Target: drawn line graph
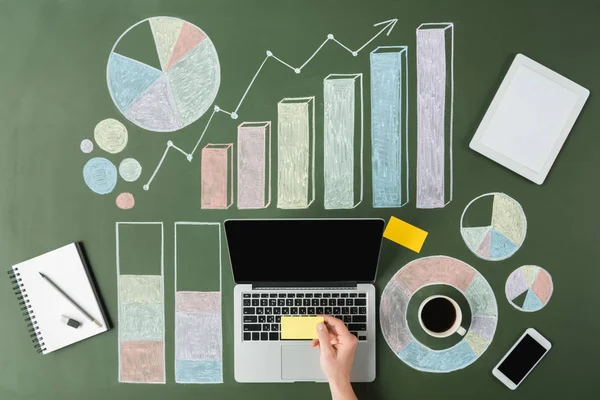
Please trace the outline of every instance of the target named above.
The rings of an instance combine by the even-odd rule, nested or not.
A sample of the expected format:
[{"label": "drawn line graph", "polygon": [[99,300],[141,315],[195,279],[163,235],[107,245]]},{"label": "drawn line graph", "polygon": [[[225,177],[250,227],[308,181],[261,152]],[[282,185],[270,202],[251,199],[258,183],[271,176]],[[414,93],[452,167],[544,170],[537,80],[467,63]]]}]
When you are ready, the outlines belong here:
[{"label": "drawn line graph", "polygon": [[220,113],[227,114],[233,119],[238,119],[238,112],[251,88],[268,60],[273,59],[299,75],[303,70],[325,46],[328,42],[332,42],[338,45],[355,57],[372,42],[383,33],[389,36],[399,19],[395,18],[374,24],[375,27],[382,27],[378,32],[365,43],[356,50],[352,50],[341,42],[332,34],[328,34],[326,38],[310,56],[307,60],[298,67],[294,67],[289,63],[277,57],[269,50],[266,51],[266,56],[253,76],[248,86],[241,97],[237,105],[233,111],[227,111],[215,105],[211,114],[197,142],[192,151],[188,153],[169,140],[157,166],[147,182],[142,188],[147,191],[152,183],[171,149],[175,150],[185,156],[187,160],[191,162],[200,144],[212,121],[215,114]]}]

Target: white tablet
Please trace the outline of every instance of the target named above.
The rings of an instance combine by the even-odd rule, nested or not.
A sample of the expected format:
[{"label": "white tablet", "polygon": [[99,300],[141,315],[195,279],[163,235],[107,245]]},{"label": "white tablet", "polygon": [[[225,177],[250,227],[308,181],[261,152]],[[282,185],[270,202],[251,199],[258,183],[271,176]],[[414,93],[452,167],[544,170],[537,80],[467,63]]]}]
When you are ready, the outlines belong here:
[{"label": "white tablet", "polygon": [[590,94],[589,90],[564,77],[519,53],[514,60],[498,91],[477,130],[470,144],[472,149],[513,171],[538,184],[542,184]]}]

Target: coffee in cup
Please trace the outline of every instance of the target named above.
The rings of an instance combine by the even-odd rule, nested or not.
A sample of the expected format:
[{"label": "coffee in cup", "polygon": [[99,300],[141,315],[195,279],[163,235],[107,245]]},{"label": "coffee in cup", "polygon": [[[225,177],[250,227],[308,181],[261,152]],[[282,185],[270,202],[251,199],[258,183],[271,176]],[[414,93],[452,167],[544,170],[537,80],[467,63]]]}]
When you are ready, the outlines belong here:
[{"label": "coffee in cup", "polygon": [[454,300],[449,297],[441,295],[436,295],[429,297],[422,302],[419,308],[419,321],[421,326],[425,332],[434,337],[441,338],[447,337],[455,333],[464,336],[467,331],[461,326],[462,320],[462,312],[458,304]]}]

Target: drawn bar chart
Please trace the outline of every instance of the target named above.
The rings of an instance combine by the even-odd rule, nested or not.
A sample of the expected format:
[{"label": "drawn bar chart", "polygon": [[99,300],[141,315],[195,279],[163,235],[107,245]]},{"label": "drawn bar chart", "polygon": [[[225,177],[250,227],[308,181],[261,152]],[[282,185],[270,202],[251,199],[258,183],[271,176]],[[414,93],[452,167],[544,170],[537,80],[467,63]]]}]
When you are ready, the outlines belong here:
[{"label": "drawn bar chart", "polygon": [[452,199],[453,182],[452,164],[453,94],[454,90],[453,73],[454,32],[452,23],[426,23],[419,26],[416,31],[417,53],[417,208],[444,208]]},{"label": "drawn bar chart", "polygon": [[202,149],[201,162],[201,209],[227,209],[233,204],[233,143],[225,144],[209,144]]},{"label": "drawn bar chart", "polygon": [[408,46],[385,46],[376,48],[370,55],[371,87],[371,130],[372,154],[373,207],[380,208],[403,207],[409,200],[408,178],[409,170],[408,147]]},{"label": "drawn bar chart", "polygon": [[164,237],[163,224],[159,222],[116,222],[116,262],[118,289],[118,332],[119,354],[119,382],[130,383],[166,383],[165,360],[164,289]]},{"label": "drawn bar chart", "polygon": [[351,209],[360,204],[363,198],[363,164],[364,132],[363,89],[362,74],[331,74],[324,79],[324,203],[325,209]]},{"label": "drawn bar chart", "polygon": [[176,222],[174,226],[174,241],[175,303],[175,378],[177,383],[185,383],[206,384],[223,382],[222,355],[221,261],[221,227],[220,223],[195,222]]},{"label": "drawn bar chart", "polygon": [[309,207],[315,198],[315,103],[314,97],[290,98],[285,98],[278,103],[278,196],[277,207],[281,209],[304,209]]},{"label": "drawn bar chart", "polygon": [[260,209],[268,207],[271,201],[271,121],[265,122],[244,122],[238,126],[237,167],[237,205],[239,209]]},{"label": "drawn bar chart", "polygon": [[210,115],[197,141],[195,146],[189,153],[178,147],[171,141],[167,142],[166,147],[154,171],[145,185],[143,185],[143,189],[147,191],[163,164],[168,154],[171,149],[175,150],[185,156],[188,161],[192,161],[193,157],[210,125],[215,114],[220,113],[229,115],[233,120],[239,117],[238,113],[247,95],[250,91],[268,60],[276,61],[296,74],[300,74],[305,68],[329,42],[334,43],[355,57],[369,45],[378,37],[383,34],[389,36],[394,28],[399,19],[395,18],[387,20],[375,23],[373,27],[379,27],[379,31],[362,45],[355,50],[353,50],[340,41],[332,34],[327,34],[326,38],[306,60],[300,65],[296,67],[274,55],[272,51],[267,50],[265,57],[254,74],[233,111],[227,111],[217,105],[213,106],[213,111]]}]

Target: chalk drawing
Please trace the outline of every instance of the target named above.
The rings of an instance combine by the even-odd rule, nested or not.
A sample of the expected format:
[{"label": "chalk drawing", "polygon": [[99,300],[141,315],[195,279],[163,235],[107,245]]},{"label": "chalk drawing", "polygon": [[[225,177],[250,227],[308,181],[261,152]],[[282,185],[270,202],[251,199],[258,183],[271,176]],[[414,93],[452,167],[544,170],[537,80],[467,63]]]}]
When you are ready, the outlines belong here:
[{"label": "chalk drawing", "polygon": [[175,45],[180,35],[184,21],[178,18],[160,17],[150,18],[149,21],[155,42],[160,63],[163,71],[167,70],[167,66]]},{"label": "chalk drawing", "polygon": [[378,208],[401,207],[409,202],[409,189],[408,184],[409,168],[408,145],[408,46],[383,46],[375,49],[370,55],[371,85],[371,130],[372,154],[373,207]]},{"label": "chalk drawing", "polygon": [[426,23],[419,26],[416,31],[417,43],[417,208],[443,208],[452,200],[453,184],[452,160],[453,112],[454,88],[454,23]]},{"label": "chalk drawing", "polygon": [[[119,382],[132,383],[166,383],[165,357],[164,304],[164,231],[162,222],[117,222],[115,226],[116,242],[116,265],[118,292],[118,316]],[[160,275],[138,275],[122,274],[122,268],[128,268],[121,265],[120,254],[121,243],[119,234],[121,225],[133,225],[139,228],[156,226],[160,228],[160,240],[161,258],[160,262],[161,268]]]},{"label": "chalk drawing", "polygon": [[83,153],[88,154],[92,152],[94,147],[93,143],[92,141],[88,139],[85,139],[81,141],[80,145],[80,149]]},{"label": "chalk drawing", "polygon": [[[363,170],[364,128],[363,91],[362,74],[331,74],[324,79],[324,203],[325,209],[352,209],[359,205],[363,198]],[[358,184],[354,183],[358,178]]]},{"label": "chalk drawing", "polygon": [[183,234],[177,230],[179,226],[192,226],[218,236],[219,245],[217,250],[219,278],[222,274],[221,253],[221,223],[195,222],[176,222],[174,227],[175,253],[174,263],[175,285],[175,374],[177,383],[196,383],[200,384],[213,383],[223,383],[222,356],[222,311],[221,300],[222,282],[220,278],[218,290],[208,292],[179,290],[181,284],[178,280],[178,272],[182,255],[178,254],[177,238]]},{"label": "chalk drawing", "polygon": [[237,169],[237,205],[238,209],[260,209],[268,207],[271,201],[271,121],[264,122],[244,122],[238,126]]},{"label": "chalk drawing", "polygon": [[161,77],[162,73],[155,68],[117,53],[111,52],[108,63],[107,72],[107,78],[110,95],[118,109],[123,112],[157,80]]},{"label": "chalk drawing", "polygon": [[158,79],[132,104],[124,111],[124,115],[131,121],[135,121],[139,125],[146,129],[161,132],[169,132],[182,128],[182,123],[178,117],[174,99],[170,89],[167,77],[164,75]]},{"label": "chalk drawing", "polygon": [[226,144],[209,144],[202,149],[201,168],[201,209],[227,209],[233,204],[233,143]]},{"label": "chalk drawing", "polygon": [[553,290],[553,283],[551,275],[544,269],[538,266],[530,265],[526,265],[517,269],[510,274],[505,285],[505,294],[510,304],[518,310],[526,312],[534,312],[539,310],[546,306],[552,296]]},{"label": "chalk drawing", "polygon": [[128,140],[128,133],[126,127],[121,123],[114,119],[110,118],[102,121],[97,124],[94,130],[94,138],[99,147],[103,150],[109,153],[114,154],[121,152],[126,147]]},{"label": "chalk drawing", "polygon": [[[472,267],[457,259],[445,256],[432,256],[418,259],[407,264],[398,271],[387,284],[382,294],[380,310],[380,322],[383,335],[388,345],[397,356],[410,367],[424,372],[445,373],[465,368],[474,362],[491,345],[497,324],[498,312],[496,300],[492,289],[483,276]],[[471,309],[472,319],[468,332],[460,342],[450,348],[442,350],[433,350],[419,342],[410,331],[407,318],[408,305],[413,295],[420,289],[426,286],[441,284],[449,285],[463,293]]]},{"label": "chalk drawing", "polygon": [[181,28],[179,36],[174,46],[165,70],[169,70],[173,65],[179,61],[189,52],[194,49],[203,41],[207,38],[206,33],[187,22],[184,22]]},{"label": "chalk drawing", "polygon": [[[215,114],[219,113],[229,115],[233,120],[239,117],[238,113],[247,96],[268,60],[276,61],[291,71],[295,74],[300,74],[304,69],[329,42],[334,43],[355,57],[378,37],[384,33],[388,37],[399,20],[395,18],[373,24],[376,27],[381,27],[377,33],[361,46],[354,51],[340,41],[332,34],[328,34],[325,39],[307,59],[300,65],[296,67],[289,63],[274,55],[273,51],[267,50],[265,57],[254,74],[233,111],[228,111],[216,105],[213,107],[213,111],[207,121],[193,149],[188,153],[175,146],[169,141],[154,171],[145,185],[143,186],[144,190],[149,190],[151,184],[155,178],[163,163],[167,155],[171,149],[178,150],[188,161],[192,160],[203,139],[204,135],[209,128]],[[157,43],[160,41],[159,59],[161,59],[160,53],[166,53],[165,48],[169,48],[172,52],[172,39],[167,39],[161,38]],[[169,17],[153,17],[151,21],[157,18],[171,18]],[[170,31],[176,31],[177,27],[171,27]],[[166,33],[163,35],[172,37],[172,33]],[[206,41],[211,39],[206,38],[199,46]]]},{"label": "chalk drawing", "polygon": [[315,103],[314,97],[285,98],[278,103],[278,198],[277,207],[281,209],[304,209],[309,207],[315,198]]},{"label": "chalk drawing", "polygon": [[116,199],[116,203],[117,207],[121,209],[126,210],[133,208],[135,204],[135,200],[132,194],[130,193],[125,192],[120,194],[119,194]]},{"label": "chalk drawing", "polygon": [[134,341],[130,342],[120,342],[119,377],[119,382],[126,383],[165,383],[166,379],[164,373],[165,369],[164,348],[164,343],[161,341]]},{"label": "chalk drawing", "polygon": [[84,165],[83,174],[84,181],[91,191],[101,195],[111,193],[116,185],[117,179],[117,170],[113,163],[105,158],[100,157],[96,157],[91,159]]},{"label": "chalk drawing", "polygon": [[122,178],[123,179],[128,182],[133,182],[137,180],[140,176],[142,171],[142,167],[136,159],[132,158],[127,158],[122,160],[119,166],[119,173]]},{"label": "chalk drawing", "polygon": [[[203,30],[192,24],[178,18],[159,16],[140,21],[129,28],[117,39],[111,51],[107,68],[107,83],[111,97],[117,107],[125,117],[138,126],[151,131],[168,132],[176,131],[196,121],[209,109],[217,94],[220,84],[220,66],[218,56],[213,43]],[[148,24],[152,33],[152,39],[149,34],[147,40],[153,40],[161,66],[160,70],[128,57],[115,51],[120,41],[133,29]]]},{"label": "chalk drawing", "polygon": [[210,40],[206,38],[196,48],[192,50],[183,58],[173,65],[167,73],[175,104],[183,126],[187,126],[197,120],[208,110],[217,94],[220,83],[220,70],[216,50]]},{"label": "chalk drawing", "polygon": [[[525,239],[527,230],[527,221],[521,205],[514,199],[503,193],[488,193],[477,197],[467,204],[461,216],[460,228],[463,239],[468,248],[477,256],[488,261],[497,261],[509,258],[521,247]],[[477,207],[480,202],[488,201],[489,196],[493,198],[490,214],[486,221],[478,220],[478,224],[484,222],[483,226],[473,226],[471,212],[471,206]]]}]

